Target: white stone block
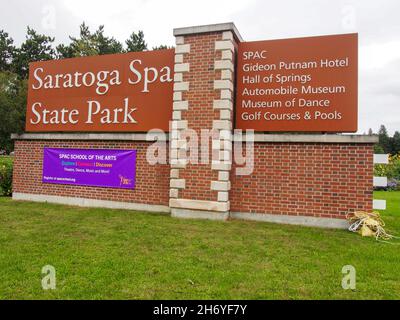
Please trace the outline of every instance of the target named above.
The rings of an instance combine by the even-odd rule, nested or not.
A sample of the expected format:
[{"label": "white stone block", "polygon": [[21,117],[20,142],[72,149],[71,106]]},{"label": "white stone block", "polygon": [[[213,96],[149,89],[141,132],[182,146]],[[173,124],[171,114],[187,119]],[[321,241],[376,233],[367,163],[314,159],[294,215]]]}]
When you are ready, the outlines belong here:
[{"label": "white stone block", "polygon": [[183,189],[185,189],[185,179],[171,179],[170,182],[170,188]]},{"label": "white stone block", "polygon": [[232,130],[232,122],[229,120],[213,120],[213,129],[222,130]]},{"label": "white stone block", "polygon": [[232,94],[233,94],[232,90],[221,90],[221,99],[224,100],[232,100]]},{"label": "white stone block", "polygon": [[175,160],[179,159],[179,155],[178,157],[179,154],[178,149],[175,149],[171,148],[170,151],[170,155],[171,161],[173,158],[173,160],[177,159]]},{"label": "white stone block", "polygon": [[373,180],[373,186],[376,187],[387,187],[388,183],[388,181],[387,177],[374,177]]},{"label": "white stone block", "polygon": [[234,45],[232,41],[230,40],[220,40],[215,42],[215,50],[231,50],[233,53],[234,49]]},{"label": "white stone block", "polygon": [[231,121],[232,117],[231,116],[231,111],[229,110],[221,110],[220,113],[220,119],[223,120],[227,120]]},{"label": "white stone block", "polygon": [[177,83],[174,83],[174,91],[188,91],[189,89],[189,82],[181,82]]},{"label": "white stone block", "polygon": [[217,162],[213,161],[212,164],[212,170],[221,171],[230,171],[232,166],[231,164],[225,163],[224,163],[220,161]]},{"label": "white stone block", "polygon": [[229,130],[221,130],[219,133],[220,139],[222,140],[231,141],[233,140],[233,136],[231,131]]},{"label": "white stone block", "polygon": [[234,66],[232,62],[233,61],[227,60],[219,60],[215,61],[215,67],[214,65],[215,70],[225,70],[223,69],[231,70],[233,73],[234,69]]},{"label": "white stone block", "polygon": [[174,92],[173,95],[173,101],[181,101],[182,99],[182,92]]},{"label": "white stone block", "polygon": [[373,209],[378,210],[386,210],[386,200],[375,200],[374,198],[373,203]]},{"label": "white stone block", "polygon": [[218,201],[221,202],[228,202],[229,200],[229,193],[224,191],[220,192],[218,192]]},{"label": "white stone block", "polygon": [[188,125],[188,121],[186,120],[182,120],[178,121],[172,121],[172,129],[180,130],[187,129]]},{"label": "white stone block", "polygon": [[173,111],[173,120],[181,120],[181,111]]},{"label": "white stone block", "polygon": [[229,191],[231,188],[231,183],[228,181],[212,181],[211,184],[211,190],[216,191]]},{"label": "white stone block", "polygon": [[233,147],[233,145],[232,141],[226,140],[213,140],[212,143],[212,149],[215,150],[225,150],[232,151]]},{"label": "white stone block", "polygon": [[184,37],[182,36],[177,36],[175,39],[176,46],[177,45],[183,45],[184,43]]},{"label": "white stone block", "polygon": [[374,164],[388,164],[389,162],[389,155],[387,154],[374,154],[373,160],[374,158]]},{"label": "white stone block", "polygon": [[223,69],[225,70],[221,70],[221,79],[224,80],[231,80],[232,82],[233,78],[233,74],[231,70],[229,70]]},{"label": "white stone block", "polygon": [[188,160],[186,159],[171,159],[170,161],[170,165],[172,169],[185,169],[187,165]]},{"label": "white stone block", "polygon": [[[213,108],[216,109],[223,109],[232,110],[233,108],[233,104],[231,100],[223,99],[225,100],[214,100],[213,103]],[[221,90],[224,91],[226,90]]]},{"label": "white stone block", "polygon": [[183,63],[183,54],[176,54],[175,57],[174,62],[175,60],[175,64]]},{"label": "white stone block", "polygon": [[171,208],[177,208],[197,210],[206,211],[212,211],[225,212],[230,210],[229,202],[205,201],[203,200],[179,199],[170,199],[169,203]]},{"label": "white stone block", "polygon": [[178,63],[180,64],[175,64],[175,65],[174,69],[175,73],[184,72],[188,72],[190,69],[190,64],[188,63]]},{"label": "white stone block", "polygon": [[179,169],[171,169],[170,172],[170,178],[177,179],[179,179]]},{"label": "white stone block", "polygon": [[219,160],[224,161],[230,161],[232,160],[232,156],[231,151],[227,150],[222,150],[220,151],[219,152]]},{"label": "white stone block", "polygon": [[232,81],[228,80],[214,80],[214,89],[217,90],[229,90],[233,91],[233,85]]},{"label": "white stone block", "polygon": [[219,150],[223,149],[221,147],[222,141],[220,140],[212,140],[212,149],[215,150]]},{"label": "white stone block", "polygon": [[225,40],[229,40],[233,41],[234,39],[233,33],[230,31],[224,31],[222,35],[222,39]]},{"label": "white stone block", "polygon": [[180,134],[179,130],[173,129],[172,128],[172,122],[170,122],[170,128],[171,132],[170,133],[170,137],[172,141],[178,139],[179,139],[180,135]]},{"label": "white stone block", "polygon": [[229,181],[230,179],[230,172],[228,171],[219,171],[218,176],[218,180],[221,181]]},{"label": "white stone block", "polygon": [[174,73],[174,81],[175,83],[179,82],[183,82],[183,73]]},{"label": "white stone block", "polygon": [[176,45],[175,50],[175,54],[179,54],[190,53],[190,44],[178,44],[180,45]]},{"label": "white stone block", "polygon": [[170,189],[170,198],[178,198],[179,194],[179,190],[177,189]]},{"label": "white stone block", "polygon": [[224,60],[228,60],[232,61],[233,59],[233,52],[230,50],[223,50],[222,53],[221,59]]},{"label": "white stone block", "polygon": [[171,149],[185,149],[186,151],[187,147],[187,141],[185,140],[180,140],[176,139],[178,140],[172,140],[171,143]]},{"label": "white stone block", "polygon": [[188,110],[189,105],[188,102],[189,101],[177,101],[173,103],[173,110],[177,111],[181,111]]}]

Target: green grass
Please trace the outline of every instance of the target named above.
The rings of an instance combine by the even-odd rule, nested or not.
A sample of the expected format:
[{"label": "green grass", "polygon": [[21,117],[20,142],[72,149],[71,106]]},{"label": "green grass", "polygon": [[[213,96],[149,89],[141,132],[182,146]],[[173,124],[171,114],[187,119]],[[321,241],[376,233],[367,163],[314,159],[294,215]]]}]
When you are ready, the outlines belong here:
[{"label": "green grass", "polygon": [[[14,202],[7,198],[0,198],[0,299],[367,299],[400,299],[400,245],[396,244],[387,244],[344,231],[241,221],[219,222],[175,219],[168,216],[119,210],[77,208],[58,205],[21,202]],[[388,199],[388,209],[383,215],[389,232],[400,235],[400,192],[378,192],[375,198]],[[57,290],[44,291],[41,287],[41,268],[48,264],[55,266],[57,273]],[[353,265],[357,271],[357,287],[355,291],[343,290],[341,284],[343,265]]]}]

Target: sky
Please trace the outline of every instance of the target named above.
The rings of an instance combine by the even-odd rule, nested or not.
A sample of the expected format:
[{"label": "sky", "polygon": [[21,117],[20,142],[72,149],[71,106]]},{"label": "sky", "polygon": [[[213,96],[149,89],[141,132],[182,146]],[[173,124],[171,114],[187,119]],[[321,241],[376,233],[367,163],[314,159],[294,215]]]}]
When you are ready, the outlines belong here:
[{"label": "sky", "polygon": [[359,36],[359,133],[366,133],[370,127],[376,132],[381,124],[385,124],[391,134],[396,130],[400,130],[400,0],[278,0],[217,0],[86,0],[8,0],[0,12],[0,28],[9,33],[17,45],[24,41],[27,25],[38,31],[56,37],[56,43],[69,43],[69,36],[77,36],[80,24],[85,21],[93,31],[100,25],[105,25],[106,33],[124,43],[132,31],[143,30],[150,48],[161,44],[174,45],[173,28],[228,22],[234,22],[245,41],[263,40],[358,32]]}]

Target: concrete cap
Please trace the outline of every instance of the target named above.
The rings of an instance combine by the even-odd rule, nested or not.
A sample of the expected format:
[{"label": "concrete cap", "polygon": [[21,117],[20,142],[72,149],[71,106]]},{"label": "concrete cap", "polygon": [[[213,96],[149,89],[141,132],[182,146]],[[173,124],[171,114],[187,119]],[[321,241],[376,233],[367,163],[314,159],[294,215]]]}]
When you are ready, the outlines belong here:
[{"label": "concrete cap", "polygon": [[180,28],[175,28],[173,31],[174,36],[181,36],[193,34],[197,34],[214,32],[218,32],[231,31],[239,42],[243,42],[243,39],[233,22],[232,22],[227,23],[213,24],[208,25],[196,26]]},{"label": "concrete cap", "polygon": [[[339,134],[289,134],[291,133],[283,134],[272,134],[254,133],[254,142],[267,142],[272,143],[276,142],[283,143],[325,143],[364,144],[374,144],[380,141],[377,135],[371,135]],[[234,141],[242,141],[245,139],[245,135],[234,134]]]},{"label": "concrete cap", "polygon": [[90,140],[123,141],[169,141],[169,134],[145,133],[70,133],[66,133],[32,133],[12,134],[10,139],[17,140],[84,140]]}]

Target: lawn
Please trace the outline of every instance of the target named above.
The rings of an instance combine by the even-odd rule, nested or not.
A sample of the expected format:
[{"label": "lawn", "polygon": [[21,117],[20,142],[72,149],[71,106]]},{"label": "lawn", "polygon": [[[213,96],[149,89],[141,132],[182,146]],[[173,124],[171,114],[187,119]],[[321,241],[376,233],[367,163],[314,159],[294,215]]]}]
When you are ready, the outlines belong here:
[{"label": "lawn", "polygon": [[[23,202],[14,202],[7,198],[0,198],[0,299],[367,299],[400,299],[400,240],[387,244],[344,231],[241,221],[220,222],[193,220],[180,220],[164,215],[116,210],[79,208],[58,205]],[[389,232],[400,235],[400,192],[378,192],[375,198],[388,199],[388,209],[383,215]],[[41,268],[49,264],[56,268],[57,289],[45,291],[41,288]],[[343,290],[341,286],[343,265],[353,265],[357,272],[357,287],[355,291]]]}]

